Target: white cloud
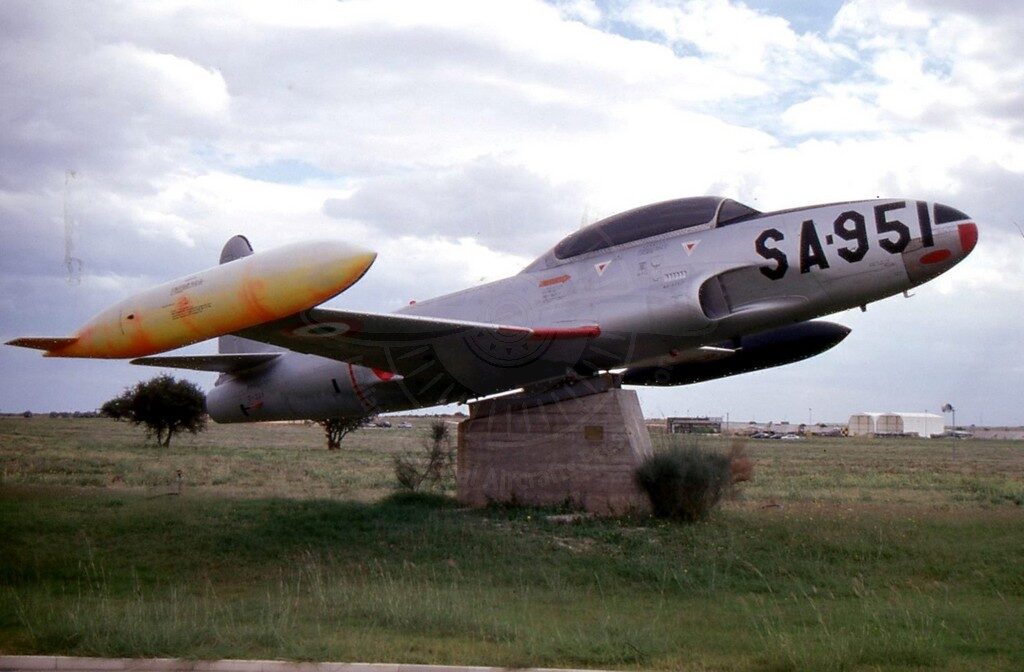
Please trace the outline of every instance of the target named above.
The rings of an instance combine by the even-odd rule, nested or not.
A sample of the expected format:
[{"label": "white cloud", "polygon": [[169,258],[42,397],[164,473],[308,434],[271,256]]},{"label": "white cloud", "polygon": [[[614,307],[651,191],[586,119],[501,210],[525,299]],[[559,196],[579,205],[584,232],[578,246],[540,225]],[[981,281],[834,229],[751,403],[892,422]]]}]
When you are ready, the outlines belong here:
[{"label": "white cloud", "polygon": [[876,46],[880,44],[890,44],[897,41],[897,36],[892,33],[896,30],[921,30],[930,27],[931,17],[928,12],[914,7],[909,2],[885,0],[852,0],[844,4],[836,14],[828,36],[834,37],[845,32],[854,33],[866,40],[861,46]]},{"label": "white cloud", "polygon": [[539,255],[570,230],[584,208],[582,194],[574,184],[556,185],[519,166],[503,164],[490,157],[449,170],[423,170],[366,179],[353,184],[351,192],[343,197],[328,198],[324,204],[324,212],[333,218],[365,224],[376,229],[376,238],[390,238],[398,234],[408,233],[424,236],[444,236],[451,240],[470,237],[496,250],[530,256]]},{"label": "white cloud", "polygon": [[862,83],[876,86],[875,104],[884,112],[902,121],[948,131],[996,125],[1003,133],[1021,135],[1019,111],[1023,105],[1024,70],[1020,66],[1020,45],[1024,30],[1019,13],[996,17],[988,16],[984,5],[962,6],[961,12],[951,13],[926,2],[890,2],[879,0],[851,0],[838,12],[828,36],[834,41],[850,44],[860,52],[864,67],[854,75]]},{"label": "white cloud", "polygon": [[186,59],[172,55],[137,49],[131,45],[122,44],[106,47],[102,51],[111,56],[111,66],[122,70],[135,69],[138,76],[130,82],[134,87],[141,88],[145,85],[153,88],[153,97],[159,97],[168,107],[178,109],[184,114],[214,117],[222,117],[227,113],[229,98],[224,79],[219,72],[208,70]]},{"label": "white cloud", "polygon": [[788,132],[796,135],[815,134],[849,134],[869,132],[879,132],[887,129],[888,125],[883,119],[880,109],[854,94],[839,88],[834,91],[802,101],[791,106],[783,112],[781,119]]},{"label": "white cloud", "polygon": [[1018,233],[1002,231],[990,227],[983,229],[978,246],[968,259],[958,266],[955,273],[949,273],[934,279],[935,290],[946,296],[981,295],[998,296],[1018,302],[1024,300],[1024,236]]},{"label": "white cloud", "polygon": [[771,85],[791,86],[798,82],[815,80],[826,74],[839,53],[815,34],[798,34],[784,18],[767,14],[729,0],[687,1],[680,3],[668,3],[646,0],[627,6],[623,13],[625,18],[638,26],[661,35],[672,44],[682,49],[694,50],[730,72],[737,72],[758,77],[758,94],[770,93]]},{"label": "white cloud", "polygon": [[556,5],[564,17],[581,21],[587,25],[594,26],[598,24],[603,17],[603,13],[594,0],[569,0],[562,2],[557,2]]}]

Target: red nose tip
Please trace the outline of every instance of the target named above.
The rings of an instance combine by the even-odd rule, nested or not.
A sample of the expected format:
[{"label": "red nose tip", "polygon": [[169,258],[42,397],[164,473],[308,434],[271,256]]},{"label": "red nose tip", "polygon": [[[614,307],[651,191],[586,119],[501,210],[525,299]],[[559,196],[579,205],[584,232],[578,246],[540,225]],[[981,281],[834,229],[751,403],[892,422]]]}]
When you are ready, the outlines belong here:
[{"label": "red nose tip", "polygon": [[958,231],[962,249],[965,254],[970,253],[976,245],[978,238],[978,234],[977,227],[975,223],[958,224]]}]

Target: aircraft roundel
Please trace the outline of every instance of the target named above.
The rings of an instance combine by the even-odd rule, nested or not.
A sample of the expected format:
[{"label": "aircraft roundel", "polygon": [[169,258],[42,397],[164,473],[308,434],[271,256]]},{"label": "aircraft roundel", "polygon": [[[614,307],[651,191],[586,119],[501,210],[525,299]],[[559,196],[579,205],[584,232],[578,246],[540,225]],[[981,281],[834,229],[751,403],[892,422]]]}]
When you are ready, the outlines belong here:
[{"label": "aircraft roundel", "polygon": [[337,321],[333,322],[326,322],[307,325],[291,330],[291,334],[302,337],[312,337],[317,338],[339,336],[356,330],[355,325],[344,322]]}]

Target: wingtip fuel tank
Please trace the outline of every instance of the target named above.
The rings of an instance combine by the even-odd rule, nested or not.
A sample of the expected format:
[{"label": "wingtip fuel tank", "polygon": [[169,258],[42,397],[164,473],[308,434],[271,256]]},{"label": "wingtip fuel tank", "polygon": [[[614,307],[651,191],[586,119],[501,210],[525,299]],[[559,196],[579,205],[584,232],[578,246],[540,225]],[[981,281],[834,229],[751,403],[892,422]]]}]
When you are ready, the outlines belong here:
[{"label": "wingtip fuel tank", "polygon": [[342,292],[359,280],[374,262],[376,253],[356,245],[339,241],[308,241],[289,245],[244,257],[152,288],[127,298],[96,315],[71,338],[18,338],[8,344],[45,350],[46,357],[125,358],[151,355],[289,316],[318,305]]}]

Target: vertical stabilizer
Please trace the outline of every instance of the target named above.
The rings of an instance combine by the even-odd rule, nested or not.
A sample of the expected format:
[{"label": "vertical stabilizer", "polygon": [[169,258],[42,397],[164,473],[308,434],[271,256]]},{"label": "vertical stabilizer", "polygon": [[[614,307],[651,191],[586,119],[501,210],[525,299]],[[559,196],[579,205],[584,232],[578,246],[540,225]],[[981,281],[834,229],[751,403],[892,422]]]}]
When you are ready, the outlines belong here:
[{"label": "vertical stabilizer", "polygon": [[[254,353],[280,351],[280,348],[255,341],[230,335],[218,337],[218,352],[224,354]],[[248,239],[242,235],[235,235],[227,241],[222,250],[219,263],[225,264],[253,254],[253,249]]]}]

